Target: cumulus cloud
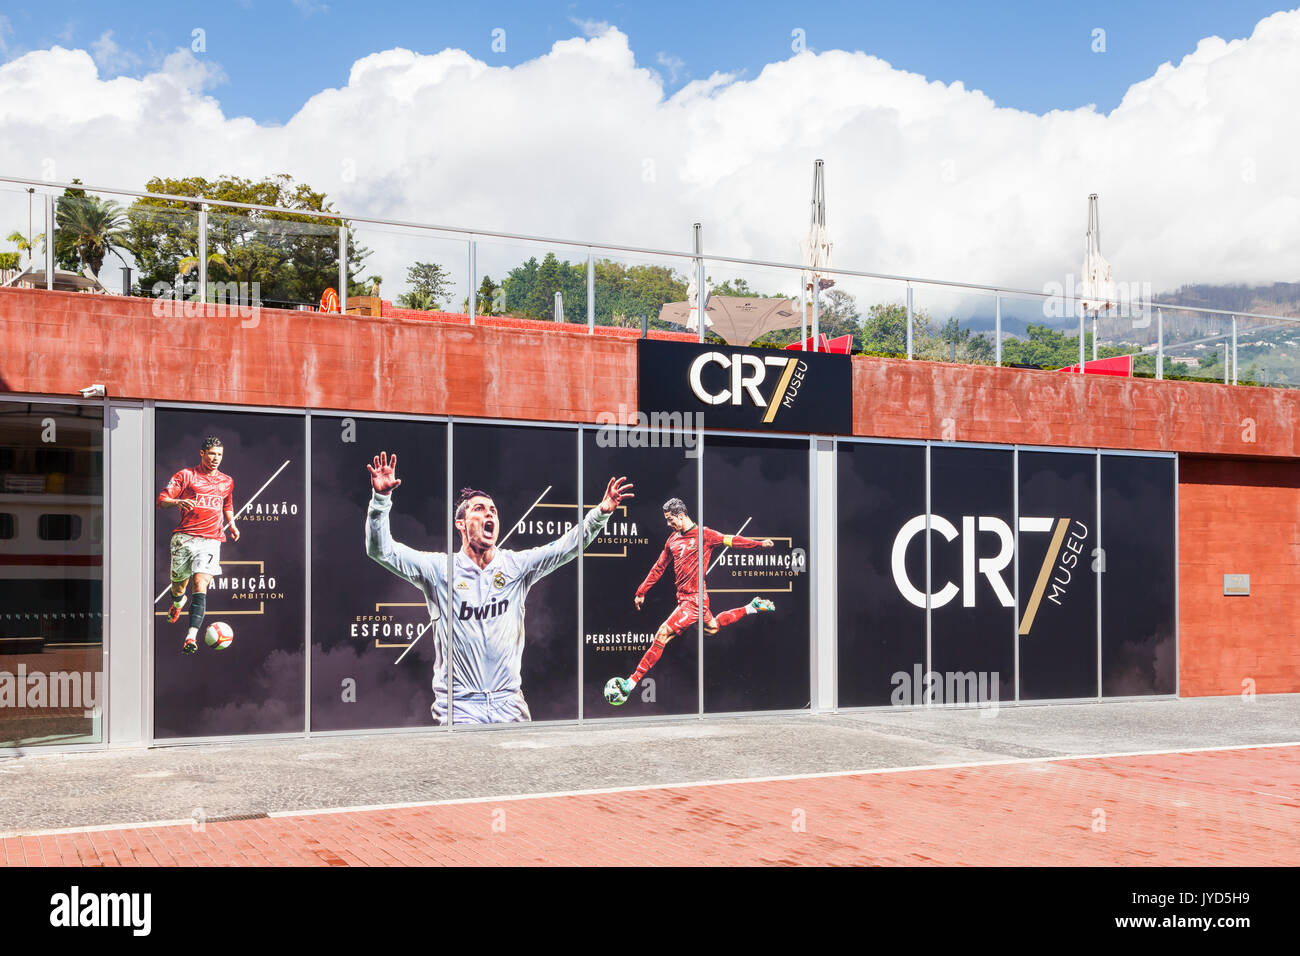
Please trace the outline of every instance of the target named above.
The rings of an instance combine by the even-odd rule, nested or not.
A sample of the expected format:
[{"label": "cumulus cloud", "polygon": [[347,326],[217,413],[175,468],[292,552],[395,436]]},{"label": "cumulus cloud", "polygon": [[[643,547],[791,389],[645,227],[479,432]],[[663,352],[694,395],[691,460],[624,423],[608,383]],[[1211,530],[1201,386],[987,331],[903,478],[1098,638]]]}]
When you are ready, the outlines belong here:
[{"label": "cumulus cloud", "polygon": [[[40,177],[48,160],[60,178],[137,188],[151,175],[290,174],[328,192],[338,208],[357,214],[688,250],[693,221],[703,222],[706,251],[794,262],[807,224],[812,161],[826,160],[829,227],[838,265],[874,271],[1038,288],[1080,268],[1088,192],[1101,194],[1104,250],[1120,280],[1150,281],[1158,291],[1186,282],[1296,280],[1300,235],[1300,127],[1292,105],[1300,99],[1300,10],[1268,17],[1244,40],[1210,39],[1135,85],[1109,115],[1087,108],[1037,115],[1004,107],[960,83],[933,82],[862,52],[802,52],[747,78],[719,75],[690,82],[669,97],[657,70],[637,64],[623,32],[599,22],[517,67],[494,66],[454,48],[430,55],[392,48],[355,61],[344,87],[319,91],[281,127],[227,115],[210,90],[221,75],[188,53],[173,54],[160,69],[136,78],[106,78],[87,52],[57,48],[28,53],[0,67],[0,170]],[[375,233],[365,239],[377,252],[371,268],[393,281],[414,258],[435,258],[461,269],[463,252]],[[479,263],[491,272],[528,252],[487,245]],[[742,270],[710,269],[718,278]],[[13,216],[0,199],[0,219]]]},{"label": "cumulus cloud", "polygon": [[675,83],[680,75],[685,73],[686,63],[679,57],[670,53],[660,51],[656,57],[656,62],[667,70],[670,82]]},{"label": "cumulus cloud", "polygon": [[95,41],[91,45],[91,50],[94,61],[100,70],[106,73],[121,73],[139,64],[140,60],[138,56],[127,50],[122,49],[113,38],[114,31],[108,29]]}]

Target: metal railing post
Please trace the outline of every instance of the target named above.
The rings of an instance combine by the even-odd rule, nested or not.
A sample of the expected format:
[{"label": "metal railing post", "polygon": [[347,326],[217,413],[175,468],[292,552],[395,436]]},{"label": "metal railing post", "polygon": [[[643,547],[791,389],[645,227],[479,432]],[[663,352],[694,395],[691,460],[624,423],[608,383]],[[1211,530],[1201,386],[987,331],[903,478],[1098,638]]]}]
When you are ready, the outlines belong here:
[{"label": "metal railing post", "polygon": [[54,258],[55,236],[55,211],[54,198],[53,194],[46,194],[45,199],[45,259],[46,289],[52,291],[54,287]]},{"label": "metal railing post", "polygon": [[339,249],[338,258],[339,264],[338,297],[340,313],[347,314],[348,272],[348,243],[347,228],[345,224],[339,223]]},{"label": "metal railing post", "polygon": [[206,206],[201,206],[198,215],[198,222],[199,272],[198,281],[199,301],[205,304],[208,300],[208,213]]},{"label": "metal railing post", "polygon": [[906,358],[910,361],[914,356],[913,323],[913,288],[909,283],[906,288]]},{"label": "metal railing post", "polygon": [[1164,346],[1163,309],[1157,309],[1157,356],[1156,379],[1163,380]]},{"label": "metal railing post", "polygon": [[1234,313],[1232,316],[1232,384],[1235,385],[1238,383],[1239,370],[1238,365],[1238,324],[1237,317]]},{"label": "metal railing post", "polygon": [[595,286],[594,253],[592,248],[588,246],[587,277],[587,320],[589,334],[594,334],[595,320]]},{"label": "metal railing post", "polygon": [[1093,336],[1092,343],[1092,358],[1095,362],[1098,358],[1098,342],[1099,312],[1094,312],[1092,327]]},{"label": "metal railing post", "polygon": [[995,296],[995,365],[1000,367],[1002,363],[1002,327],[1000,303],[1000,294]]},{"label": "metal railing post", "polygon": [[1085,332],[1086,310],[1080,302],[1079,327],[1079,371],[1082,375],[1085,369],[1085,358],[1086,336]]},{"label": "metal railing post", "polygon": [[471,237],[467,244],[468,268],[469,280],[468,317],[471,325],[475,325],[477,312],[477,289],[476,258],[476,241]]},{"label": "metal railing post", "polygon": [[703,343],[705,339],[705,304],[705,268],[702,253],[702,223],[695,223],[693,227],[697,274],[696,278],[697,290],[696,304],[699,342]]},{"label": "metal railing post", "polygon": [[819,282],[814,273],[814,280],[812,294],[812,331],[813,351],[817,353],[820,349],[820,343]]},{"label": "metal railing post", "polygon": [[807,350],[808,328],[808,316],[806,288],[801,273],[800,276],[800,292],[799,297],[800,319],[800,350]]}]

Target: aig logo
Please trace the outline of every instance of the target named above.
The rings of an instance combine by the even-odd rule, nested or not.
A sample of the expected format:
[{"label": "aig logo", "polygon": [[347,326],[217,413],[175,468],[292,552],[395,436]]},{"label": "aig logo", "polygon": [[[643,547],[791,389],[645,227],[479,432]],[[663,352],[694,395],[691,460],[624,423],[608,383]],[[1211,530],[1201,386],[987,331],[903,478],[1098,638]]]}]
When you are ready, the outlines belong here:
[{"label": "aig logo", "polygon": [[[773,356],[760,357],[742,353],[727,354],[710,350],[696,357],[689,368],[689,381],[691,389],[696,398],[709,405],[729,404],[737,406],[747,403],[765,410],[763,421],[770,424],[780,407],[793,407],[807,372],[807,363],[795,357]],[[715,365],[730,373],[729,386],[715,392],[710,391],[703,382],[706,366]],[[769,394],[764,394],[763,385],[769,378],[769,367],[778,370],[776,384]]]},{"label": "aig logo", "polygon": [[[905,599],[918,608],[926,607],[926,594],[911,582],[906,569],[907,550],[914,538],[925,530],[928,517],[931,530],[936,531],[949,543],[961,537],[962,565],[962,584],[948,581],[931,596],[931,608],[944,607],[960,593],[963,607],[975,607],[977,575],[985,575],[1002,607],[1014,607],[1015,599],[1003,576],[1014,557],[1015,538],[1008,523],[995,516],[962,516],[960,532],[948,519],[936,514],[920,514],[907,521],[895,537],[891,554],[891,568],[896,585]],[[1043,597],[1059,606],[1067,592],[1088,534],[1088,527],[1081,522],[1067,518],[1021,516],[1018,527],[1022,534],[1052,534],[1032,593],[1028,597],[1020,627],[1020,634],[1028,634]],[[997,553],[980,556],[977,552],[977,532],[989,532],[997,538]]]}]

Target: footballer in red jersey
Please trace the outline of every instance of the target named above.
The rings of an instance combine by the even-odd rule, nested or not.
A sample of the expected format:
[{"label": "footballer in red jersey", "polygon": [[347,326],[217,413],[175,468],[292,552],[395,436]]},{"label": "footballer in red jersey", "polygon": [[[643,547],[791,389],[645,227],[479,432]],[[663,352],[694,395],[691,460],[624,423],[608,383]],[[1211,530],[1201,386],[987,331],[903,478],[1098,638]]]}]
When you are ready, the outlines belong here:
[{"label": "footballer in red jersey", "polygon": [[[221,439],[209,436],[202,441],[199,467],[183,469],[175,474],[157,498],[158,508],[178,508],[181,518],[173,533],[170,544],[171,564],[171,605],[168,616],[169,622],[176,622],[188,600],[190,604],[189,627],[182,649],[187,655],[197,651],[197,635],[206,612],[206,593],[214,577],[222,574],[220,563],[220,544],[226,540],[225,529],[227,525],[232,542],[240,538],[233,507],[233,479],[219,470],[224,451]],[[195,587],[192,599],[186,593],[191,579]]]},{"label": "footballer in red jersey", "polygon": [[706,568],[716,547],[773,548],[772,539],[754,539],[736,535],[724,535],[710,528],[695,526],[682,499],[672,498],[662,505],[667,526],[673,529],[660,556],[637,591],[634,600],[637,610],[643,608],[645,596],[660,578],[671,561],[674,566],[678,607],[659,628],[650,647],[633,673],[627,678],[614,678],[609,682],[618,693],[606,697],[612,704],[621,705],[644,675],[658,660],[669,641],[703,617],[705,634],[710,635],[750,614],[774,610],[774,603],[756,596],[747,606],[726,610],[715,617],[710,613],[707,589],[701,596],[699,588],[699,563],[702,559]]}]

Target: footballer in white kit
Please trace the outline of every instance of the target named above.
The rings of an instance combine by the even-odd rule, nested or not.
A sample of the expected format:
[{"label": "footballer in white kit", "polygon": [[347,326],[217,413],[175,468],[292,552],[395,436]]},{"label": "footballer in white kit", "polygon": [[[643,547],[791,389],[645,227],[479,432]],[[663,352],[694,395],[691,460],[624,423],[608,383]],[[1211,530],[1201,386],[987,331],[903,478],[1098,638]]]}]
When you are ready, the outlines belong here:
[{"label": "footballer in white kit", "polygon": [[382,452],[368,466],[373,490],[366,521],[366,546],[369,557],[421,589],[436,628],[432,715],[439,724],[448,722],[447,666],[444,658],[448,621],[451,627],[453,723],[493,723],[531,720],[521,688],[521,669],[525,640],[525,600],[531,586],[543,577],[573,559],[597,537],[619,502],[635,497],[626,478],[610,478],[602,503],[586,513],[581,523],[555,541],[519,552],[495,547],[502,527],[495,503],[486,492],[463,488],[455,511],[455,525],[463,544],[455,554],[451,607],[448,612],[447,553],[416,550],[392,539],[389,518],[393,491],[402,482],[395,477],[396,457]]}]

